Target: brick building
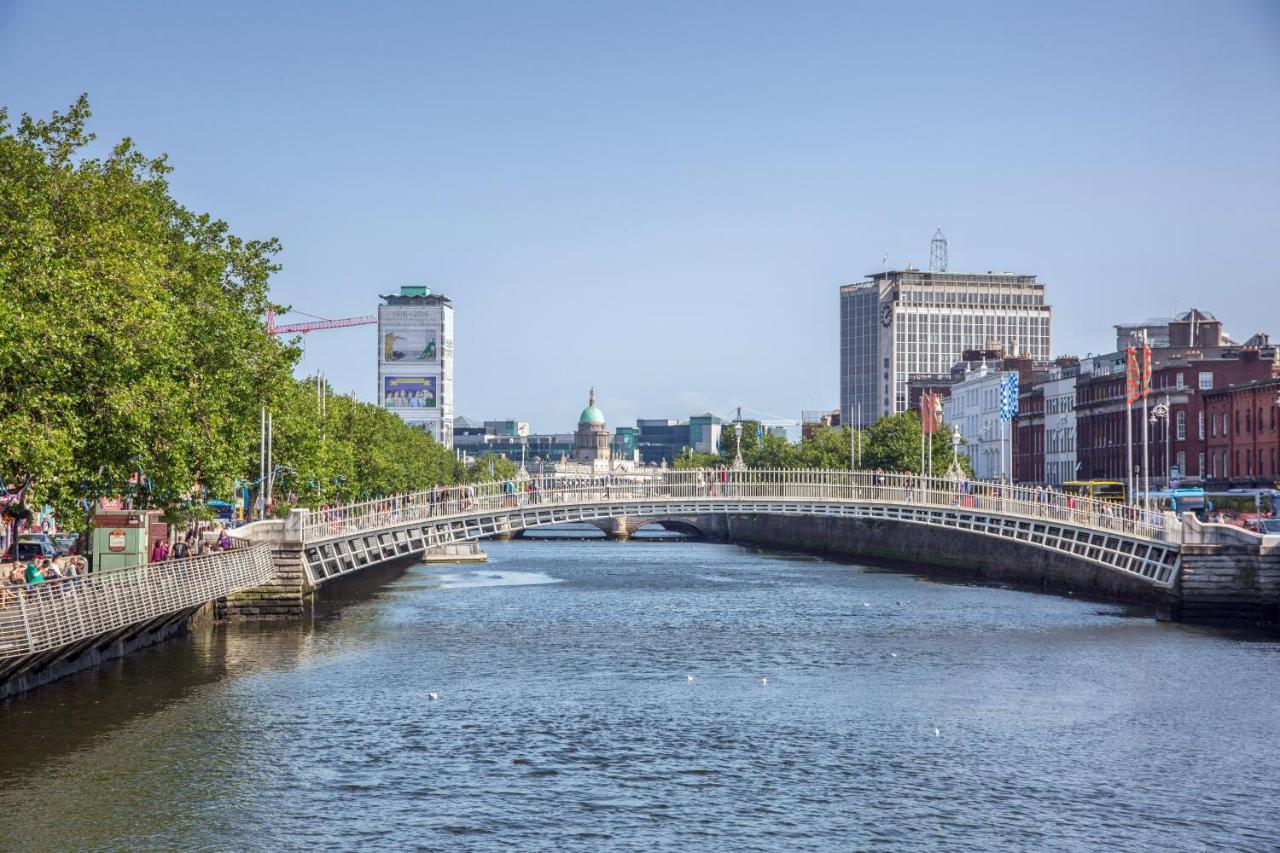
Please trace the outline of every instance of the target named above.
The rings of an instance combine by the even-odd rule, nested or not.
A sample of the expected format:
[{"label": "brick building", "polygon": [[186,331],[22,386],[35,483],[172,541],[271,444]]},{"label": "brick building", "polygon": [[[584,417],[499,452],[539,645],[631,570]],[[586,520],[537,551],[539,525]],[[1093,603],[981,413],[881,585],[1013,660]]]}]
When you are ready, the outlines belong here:
[{"label": "brick building", "polygon": [[[1150,424],[1151,487],[1166,487],[1170,470],[1175,478],[1200,484],[1211,471],[1206,453],[1207,428],[1204,395],[1211,391],[1273,378],[1276,374],[1276,351],[1263,337],[1247,345],[1224,349],[1211,358],[1193,349],[1167,358],[1153,370],[1149,411],[1162,402],[1169,406],[1168,420]],[[1079,479],[1126,479],[1125,375],[1123,371],[1078,377],[1076,388],[1077,452]],[[1132,414],[1135,467],[1142,467],[1142,406],[1135,403]]]},{"label": "brick building", "polygon": [[1208,479],[1215,488],[1276,488],[1280,475],[1280,378],[1269,378],[1249,383],[1207,391],[1204,395],[1204,412],[1207,428],[1206,446]]},{"label": "brick building", "polygon": [[1016,482],[1037,484],[1045,482],[1045,406],[1044,383],[1039,383],[1026,387],[1020,386],[1018,411],[1013,422],[1013,477]]}]

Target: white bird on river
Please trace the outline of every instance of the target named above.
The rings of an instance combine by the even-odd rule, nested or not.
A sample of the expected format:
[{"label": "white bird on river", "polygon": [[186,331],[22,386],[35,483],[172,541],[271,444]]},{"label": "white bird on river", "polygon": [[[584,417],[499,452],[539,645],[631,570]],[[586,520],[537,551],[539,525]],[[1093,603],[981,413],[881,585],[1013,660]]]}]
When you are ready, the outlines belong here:
[{"label": "white bird on river", "polygon": [[939,728],[935,725],[935,737],[940,737],[940,732]]},{"label": "white bird on river", "polygon": [[435,692],[430,692],[426,695],[429,700],[434,701],[438,699],[438,694]]},{"label": "white bird on river", "polygon": [[768,681],[767,677],[761,678],[762,686],[767,686]]},{"label": "white bird on river", "polygon": [[694,680],[694,676],[690,674],[688,675],[687,676],[687,682],[692,683]]}]

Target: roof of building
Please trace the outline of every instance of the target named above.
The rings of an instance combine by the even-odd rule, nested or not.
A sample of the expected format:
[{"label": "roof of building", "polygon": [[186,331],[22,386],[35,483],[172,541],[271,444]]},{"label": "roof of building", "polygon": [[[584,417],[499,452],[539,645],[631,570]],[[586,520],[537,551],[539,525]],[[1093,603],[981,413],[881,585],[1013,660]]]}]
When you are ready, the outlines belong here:
[{"label": "roof of building", "polygon": [[1204,396],[1216,396],[1229,393],[1243,391],[1249,391],[1270,386],[1276,386],[1280,389],[1280,377],[1274,377],[1266,379],[1262,379],[1240,384],[1222,386],[1210,389],[1207,389],[1202,392]]},{"label": "roof of building", "polygon": [[589,392],[589,403],[587,407],[582,410],[579,421],[580,424],[604,424],[605,420],[604,416],[600,409],[595,405],[595,400],[594,387]]}]

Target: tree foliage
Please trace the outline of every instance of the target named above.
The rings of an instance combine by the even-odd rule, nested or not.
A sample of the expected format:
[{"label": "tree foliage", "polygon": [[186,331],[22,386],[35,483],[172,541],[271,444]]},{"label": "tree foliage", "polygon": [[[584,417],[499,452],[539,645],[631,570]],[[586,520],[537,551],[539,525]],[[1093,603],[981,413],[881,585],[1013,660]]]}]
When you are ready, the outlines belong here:
[{"label": "tree foliage", "polygon": [[256,479],[259,408],[264,403],[275,413],[276,461],[293,469],[287,486],[301,500],[314,502],[374,495],[458,479],[464,474],[448,452],[388,412],[348,398],[333,397],[324,424],[319,419],[311,386],[292,377],[299,353],[296,346],[268,335],[263,324],[279,242],[238,238],[223,221],[187,210],[171,196],[165,157],[147,158],[126,138],[101,158],[84,156],[94,137],[87,129],[90,107],[84,95],[66,111],[42,120],[23,115],[15,126],[0,108],[0,404],[0,477],[6,486],[31,482],[39,501],[51,503],[64,520],[97,498],[137,491],[162,508],[185,505],[196,491],[229,498],[237,481]]},{"label": "tree foliage", "polygon": [[[850,469],[851,465],[852,428],[817,427],[797,443],[762,430],[757,422],[744,421],[741,440],[743,463],[750,468]],[[919,472],[921,459],[921,424],[918,412],[908,412],[882,418],[861,432],[862,469],[902,472]],[[733,464],[737,447],[736,431],[727,425],[721,436],[720,455],[685,453],[676,460],[675,468],[688,468],[729,466]],[[947,471],[952,461],[951,432],[944,425],[934,437],[932,456],[934,474],[940,476]],[[968,476],[972,474],[967,455],[960,454],[959,461]]]}]

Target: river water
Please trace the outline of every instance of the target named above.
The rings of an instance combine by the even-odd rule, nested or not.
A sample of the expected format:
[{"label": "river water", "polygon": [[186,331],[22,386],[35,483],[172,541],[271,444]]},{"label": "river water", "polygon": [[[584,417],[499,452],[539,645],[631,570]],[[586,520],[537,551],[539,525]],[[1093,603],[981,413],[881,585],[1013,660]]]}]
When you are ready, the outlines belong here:
[{"label": "river water", "polygon": [[0,706],[5,731],[0,780],[8,806],[0,823],[0,845],[6,849],[660,849],[752,850],[1277,849],[1280,837],[1280,643],[1130,617],[1112,605],[947,582],[701,542],[488,542],[491,562],[476,566],[418,566],[353,578],[324,591],[325,611],[309,626],[235,626],[203,631]]}]

